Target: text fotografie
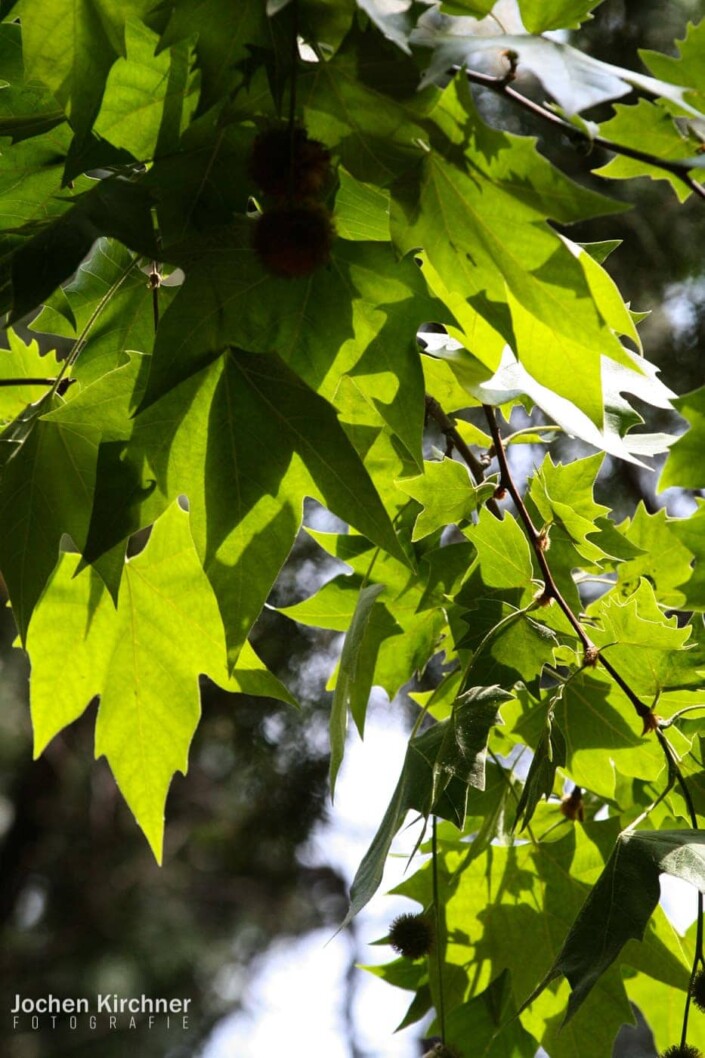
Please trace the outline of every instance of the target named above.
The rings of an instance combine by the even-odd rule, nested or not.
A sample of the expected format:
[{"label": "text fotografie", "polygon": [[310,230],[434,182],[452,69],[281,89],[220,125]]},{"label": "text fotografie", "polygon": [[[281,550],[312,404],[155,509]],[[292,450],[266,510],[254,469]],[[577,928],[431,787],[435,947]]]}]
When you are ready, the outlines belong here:
[{"label": "text fotografie", "polygon": [[92,1013],[112,1015],[121,1014],[186,1014],[192,1001],[188,998],[154,998],[143,995],[136,997],[120,997],[116,994],[97,994],[92,1007],[89,998],[59,997],[52,995],[37,998],[23,997],[17,993],[10,1014],[85,1014]]}]

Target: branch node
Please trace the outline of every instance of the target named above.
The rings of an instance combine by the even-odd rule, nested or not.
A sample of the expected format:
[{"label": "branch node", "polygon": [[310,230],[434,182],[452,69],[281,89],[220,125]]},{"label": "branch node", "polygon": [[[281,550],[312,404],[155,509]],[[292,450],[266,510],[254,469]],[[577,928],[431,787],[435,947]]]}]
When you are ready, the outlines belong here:
[{"label": "branch node", "polygon": [[584,650],[583,663],[583,667],[595,667],[599,659],[599,648],[593,644],[589,644]]}]

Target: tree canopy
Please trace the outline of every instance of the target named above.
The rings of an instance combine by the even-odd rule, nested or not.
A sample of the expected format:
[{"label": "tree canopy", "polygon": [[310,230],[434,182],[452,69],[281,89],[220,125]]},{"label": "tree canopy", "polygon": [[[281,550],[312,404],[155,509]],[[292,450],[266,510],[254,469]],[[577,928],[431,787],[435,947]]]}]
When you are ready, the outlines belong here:
[{"label": "tree canopy", "polygon": [[[703,1038],[705,848],[703,507],[693,500],[679,518],[638,504],[621,521],[594,493],[603,466],[660,467],[659,489],[704,489],[705,388],[678,395],[662,382],[639,338],[643,314],[626,302],[608,267],[615,240],[579,241],[573,227],[600,216],[607,232],[626,205],[609,190],[637,177],[668,182],[675,200],[704,207],[705,22],[690,25],[672,54],[644,51],[641,70],[598,59],[572,37],[600,0],[268,0],[128,0],[44,0],[4,0],[0,37],[0,309],[8,318],[8,348],[0,351],[0,563],[22,648],[28,653],[35,756],[99,697],[94,742],[160,863],[167,796],[175,772],[186,772],[204,675],[223,690],[298,704],[249,641],[300,530],[342,570],[309,597],[280,609],[293,622],[344,634],[330,713],[330,784],[333,795],[351,721],[361,736],[372,686],[393,697],[409,687],[417,712],[399,783],[351,888],[348,922],[376,893],[394,837],[412,814],[421,819],[416,869],[398,890],[420,906],[410,944],[389,930],[399,958],[375,972],[412,995],[407,1025],[434,1011],[439,1055],[532,1058],[540,1044],[552,1058],[602,1057],[637,1005],[670,1058],[695,1058]],[[585,157],[605,187],[577,180],[500,119],[507,106],[529,116]],[[682,878],[700,890],[692,931],[681,938],[658,906],[660,875]],[[303,522],[305,500],[330,512],[327,532]]]}]

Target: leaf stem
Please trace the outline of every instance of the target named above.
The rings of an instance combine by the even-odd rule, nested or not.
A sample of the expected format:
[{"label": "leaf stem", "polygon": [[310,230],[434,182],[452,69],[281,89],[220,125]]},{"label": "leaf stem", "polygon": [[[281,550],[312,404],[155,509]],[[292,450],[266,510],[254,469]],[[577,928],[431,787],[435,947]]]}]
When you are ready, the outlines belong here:
[{"label": "leaf stem", "polygon": [[48,378],[30,377],[25,378],[0,379],[0,387],[43,386],[48,385],[52,385],[58,381],[55,377]]},{"label": "leaf stem", "polygon": [[57,392],[59,386],[66,372],[76,361],[86,343],[91,330],[107,305],[128,276],[139,259],[139,255],[134,255],[117,278],[113,282],[96,306],[73,345],[69,354],[63,361],[51,390],[51,395]]},{"label": "leaf stem", "polygon": [[573,141],[590,146],[597,146],[612,152],[658,168],[673,175],[684,183],[694,193],[705,200],[705,188],[690,175],[686,162],[682,161],[663,159],[646,151],[620,144],[599,135],[592,136],[586,131],[582,130],[548,108],[528,98],[511,86],[506,77],[498,77],[465,68],[465,74],[469,82],[486,88],[518,105],[535,116],[561,130]]},{"label": "leaf stem", "polygon": [[438,870],[437,825],[437,818],[434,814],[432,821],[432,876],[435,923],[435,947],[438,981],[438,1017],[441,1041],[444,1045],[446,1041],[445,1014],[445,1002],[443,978],[443,953],[441,943],[441,917],[439,895]]}]

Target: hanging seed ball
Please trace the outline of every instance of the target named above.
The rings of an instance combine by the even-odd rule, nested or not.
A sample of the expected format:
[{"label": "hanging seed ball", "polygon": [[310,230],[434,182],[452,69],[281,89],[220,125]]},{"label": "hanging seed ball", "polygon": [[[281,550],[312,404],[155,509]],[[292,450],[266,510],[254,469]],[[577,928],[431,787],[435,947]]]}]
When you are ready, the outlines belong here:
[{"label": "hanging seed ball", "polygon": [[666,1049],[659,1058],[703,1058],[702,1052],[697,1048],[686,1043],[682,1045],[674,1045]]},{"label": "hanging seed ball", "polygon": [[292,131],[287,127],[275,127],[262,132],[254,139],[249,169],[253,181],[266,194],[273,197],[301,199],[320,194],[325,188],[331,176],[330,154],[321,141],[310,139],[305,129],[296,126]]},{"label": "hanging seed ball", "polygon": [[701,968],[696,974],[690,988],[690,994],[696,1007],[701,1011],[705,1013],[705,969]]},{"label": "hanging seed ball", "polygon": [[396,952],[409,959],[414,960],[430,952],[433,942],[433,929],[428,919],[422,914],[416,914],[406,913],[395,918],[391,924],[388,937],[389,943]]},{"label": "hanging seed ball", "polygon": [[266,211],[255,221],[252,244],[264,267],[274,275],[285,278],[305,277],[329,262],[331,247],[336,234],[331,215],[323,205],[313,202],[305,202],[297,205],[284,204],[276,206]]}]

